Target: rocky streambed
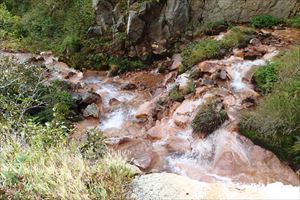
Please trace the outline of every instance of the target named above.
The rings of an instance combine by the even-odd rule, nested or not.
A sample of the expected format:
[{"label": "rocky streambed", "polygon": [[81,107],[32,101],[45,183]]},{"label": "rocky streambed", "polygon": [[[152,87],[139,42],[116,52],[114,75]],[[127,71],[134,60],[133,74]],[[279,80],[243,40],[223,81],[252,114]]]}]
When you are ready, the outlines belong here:
[{"label": "rocky streambed", "polygon": [[[175,55],[168,73],[160,74],[156,70],[127,73],[116,77],[108,77],[106,72],[88,71],[81,72],[70,68],[65,64],[57,60],[52,54],[43,53],[39,56],[25,53],[14,53],[2,51],[1,56],[14,56],[20,61],[42,62],[49,70],[49,79],[59,79],[70,83],[74,94],[74,98],[85,102],[82,112],[85,119],[75,124],[75,132],[72,138],[80,138],[86,128],[97,128],[103,131],[108,145],[115,150],[126,152],[129,162],[139,168],[146,173],[155,173],[152,178],[146,178],[152,175],[143,175],[135,180],[131,190],[134,198],[141,199],[166,198],[171,199],[176,197],[185,198],[236,198],[243,193],[243,197],[260,198],[272,198],[267,194],[261,194],[280,188],[293,193],[291,198],[297,197],[299,193],[299,176],[288,166],[280,161],[273,153],[253,144],[250,140],[239,134],[238,124],[241,111],[254,106],[260,96],[255,90],[251,82],[254,69],[268,62],[283,49],[292,44],[300,41],[300,30],[290,29],[273,31],[260,31],[261,37],[252,39],[248,45],[241,49],[234,49],[231,54],[222,59],[204,61],[195,66],[191,71],[178,75],[176,70],[180,64],[180,55]],[[191,123],[197,113],[199,107],[212,97],[218,97],[222,102],[229,118],[219,129],[206,137],[192,133]],[[190,80],[193,73],[198,73],[202,75],[193,79],[196,89],[194,93],[186,96],[182,102],[171,102],[166,100],[170,90],[175,84],[184,89]],[[281,185],[270,185],[256,189],[248,184],[271,184],[279,181]],[[191,188],[183,188],[180,194],[170,192],[173,188],[178,192],[182,183],[190,184]],[[162,191],[167,188],[171,189],[163,196],[157,196],[150,190]],[[224,192],[224,196],[214,196],[212,190],[220,190]],[[163,180],[165,184],[157,183],[149,183],[156,180]],[[222,34],[215,39],[222,40]],[[282,184],[294,186],[284,187]],[[167,172],[172,174],[165,174],[160,172]],[[254,195],[247,196],[249,192]],[[198,192],[203,190],[202,195]]]}]

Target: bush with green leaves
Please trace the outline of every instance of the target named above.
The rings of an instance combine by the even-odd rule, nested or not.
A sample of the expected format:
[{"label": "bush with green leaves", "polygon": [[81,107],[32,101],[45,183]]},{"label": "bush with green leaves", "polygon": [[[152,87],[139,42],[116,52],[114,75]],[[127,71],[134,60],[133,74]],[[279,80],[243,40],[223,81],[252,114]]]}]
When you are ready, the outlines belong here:
[{"label": "bush with green leaves", "polygon": [[279,25],[281,22],[282,21],[278,18],[274,16],[267,14],[262,14],[264,15],[260,15],[252,17],[250,20],[251,25],[256,28],[270,28],[274,26]]},{"label": "bush with green leaves", "polygon": [[8,58],[0,59],[0,95],[1,103],[0,101],[1,115],[5,118],[9,117],[12,118],[19,118],[20,121],[28,117],[38,122],[44,123],[56,119],[60,121],[66,120],[69,116],[69,109],[73,104],[73,100],[71,99],[71,95],[68,91],[64,90],[61,82],[57,81],[50,83],[50,85],[46,85],[45,75],[45,69],[36,65],[24,64],[20,64],[15,61]]},{"label": "bush with green leaves", "polygon": [[12,15],[7,9],[7,8],[4,4],[0,4],[0,43],[3,49],[4,48],[19,48],[21,45],[20,38],[19,38],[23,33],[23,29],[21,23],[21,18],[17,16]]},{"label": "bush with green leaves", "polygon": [[297,15],[288,19],[287,20],[287,25],[291,27],[298,28],[300,28],[300,14]]},{"label": "bush with green leaves", "polygon": [[105,154],[107,150],[104,140],[105,140],[105,138],[102,132],[98,130],[94,129],[90,129],[92,130],[87,130],[85,134],[80,140],[80,151],[82,154],[84,158],[91,160],[96,160],[102,158]]},{"label": "bush with green leaves", "polygon": [[192,122],[192,127],[194,132],[196,133],[200,133],[206,135],[207,135],[213,132],[219,128],[228,118],[227,112],[224,110],[223,105],[221,102],[216,99],[210,99],[205,104],[201,105],[199,110]]},{"label": "bush with green leaves", "polygon": [[260,67],[256,70],[254,76],[253,76],[256,86],[258,90],[264,93],[268,93],[272,91],[273,87],[277,80],[278,72],[278,67],[276,63],[267,63],[269,64]]},{"label": "bush with green leaves", "polygon": [[[273,61],[277,66],[277,75],[274,79],[273,73],[270,80],[277,80],[275,83],[271,82],[272,88],[271,92],[262,99],[255,110],[251,111],[245,112],[241,122],[241,132],[258,144],[273,151],[276,154],[283,160],[288,162],[295,167],[300,167],[300,152],[298,147],[299,145],[300,129],[300,112],[299,114],[300,107],[300,47],[296,47],[276,57]],[[265,83],[270,79],[269,75],[260,76],[261,82]]]}]

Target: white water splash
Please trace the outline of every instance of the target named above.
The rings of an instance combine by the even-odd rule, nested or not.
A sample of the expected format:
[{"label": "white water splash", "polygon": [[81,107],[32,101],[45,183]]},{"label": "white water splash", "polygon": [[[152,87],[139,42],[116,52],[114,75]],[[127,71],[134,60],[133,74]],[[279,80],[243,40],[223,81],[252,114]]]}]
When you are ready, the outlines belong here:
[{"label": "white water splash", "polygon": [[260,66],[266,64],[266,61],[261,59],[257,59],[259,60],[251,61],[244,61],[238,62],[232,65],[232,72],[233,70],[232,79],[232,84],[233,89],[237,90],[241,90],[245,88],[246,88],[246,84],[244,83],[242,79],[245,75],[252,67],[256,66]]},{"label": "white water splash", "polygon": [[116,109],[110,113],[108,114],[106,119],[102,121],[99,127],[102,131],[103,130],[114,128],[120,129],[122,126],[125,120],[129,119],[135,112],[135,110],[134,109],[130,109],[123,107],[119,107],[121,108]]},{"label": "white water splash", "polygon": [[104,84],[101,84],[99,89],[96,92],[100,94],[103,98],[103,102],[105,106],[108,106],[109,102],[110,99],[114,98],[122,102],[126,102],[132,100],[134,97],[134,95],[128,92],[123,92],[119,90],[119,88],[112,84],[102,83]]}]

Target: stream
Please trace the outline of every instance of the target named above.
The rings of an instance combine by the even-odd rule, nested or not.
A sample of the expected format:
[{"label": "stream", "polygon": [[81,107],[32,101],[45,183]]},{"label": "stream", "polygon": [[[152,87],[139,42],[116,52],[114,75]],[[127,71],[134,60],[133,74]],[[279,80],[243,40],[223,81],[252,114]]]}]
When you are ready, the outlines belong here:
[{"label": "stream", "polygon": [[[244,49],[235,49],[231,54],[220,60],[209,60],[201,63],[197,66],[209,74],[209,80],[213,80],[213,85],[204,80],[196,80],[196,92],[192,95],[188,95],[182,103],[170,103],[167,108],[157,109],[157,102],[168,95],[169,90],[176,84],[183,88],[189,80],[189,71],[176,77],[176,73],[172,72],[164,75],[158,74],[155,70],[144,72],[134,72],[111,78],[105,72],[89,71],[80,72],[70,68],[65,64],[59,61],[50,53],[41,54],[48,69],[50,69],[52,78],[63,80],[80,85],[79,92],[93,91],[101,96],[103,102],[99,105],[100,115],[99,119],[88,118],[76,124],[76,138],[80,136],[86,128],[97,128],[103,131],[107,139],[107,144],[114,149],[127,153],[128,161],[145,172],[166,172],[173,173],[206,183],[221,183],[230,184],[234,183],[249,184],[269,184],[278,182],[289,185],[299,186],[299,176],[288,166],[281,162],[273,153],[253,144],[250,140],[239,134],[238,123],[241,110],[251,106],[251,100],[257,99],[261,96],[255,91],[251,81],[254,69],[267,63],[283,49],[289,46],[291,42],[287,39],[291,31],[294,35],[296,30],[288,30],[276,31],[273,36],[280,39],[275,45],[263,42],[259,44],[250,44]],[[199,107],[210,98],[217,96],[222,99],[229,118],[218,130],[204,138],[199,137],[192,133],[191,123],[197,112]],[[32,54],[20,53],[12,53],[1,51],[1,56],[15,56],[20,62],[24,62],[33,56]],[[244,59],[244,52],[250,51],[261,52],[262,56],[249,60]],[[219,70],[225,70],[227,78],[222,80],[213,78]],[[130,83],[135,84],[137,88],[124,91],[124,85]],[[221,41],[223,37],[221,34],[217,39]]]}]

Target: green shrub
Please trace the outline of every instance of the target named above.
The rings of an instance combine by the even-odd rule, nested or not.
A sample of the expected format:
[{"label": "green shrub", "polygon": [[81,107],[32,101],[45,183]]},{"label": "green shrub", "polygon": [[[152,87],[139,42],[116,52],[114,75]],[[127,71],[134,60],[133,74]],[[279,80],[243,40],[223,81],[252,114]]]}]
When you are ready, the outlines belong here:
[{"label": "green shrub", "polygon": [[298,15],[293,17],[292,17],[288,19],[287,20],[287,24],[292,27],[296,28],[300,28],[300,15]]},{"label": "green shrub", "polygon": [[88,130],[81,140],[80,143],[80,150],[84,158],[91,160],[97,160],[103,157],[107,150],[104,141],[105,138],[102,132],[98,130],[94,129],[90,129],[92,130]]},{"label": "green shrub", "polygon": [[197,133],[201,133],[206,135],[211,133],[219,128],[228,118],[228,116],[226,112],[223,107],[222,103],[221,103],[215,99],[212,99],[200,107],[199,111],[195,117],[192,122],[192,127],[194,132]]},{"label": "green shrub", "polygon": [[221,47],[218,41],[209,39],[205,39],[199,42],[193,43],[187,48],[182,52],[183,64],[183,65],[185,68],[186,69],[190,69],[192,66],[193,65],[204,60],[209,59],[216,58],[220,56],[220,51]]},{"label": "green shrub", "polygon": [[272,28],[270,27],[275,26],[281,23],[281,20],[278,18],[274,16],[267,14],[263,14],[265,15],[259,15],[251,18],[250,21],[251,25],[256,28]]},{"label": "green shrub", "polygon": [[269,63],[266,65],[262,66],[256,70],[256,71],[253,78],[256,84],[257,89],[262,92],[264,93],[268,93],[272,91],[274,85],[277,80],[278,72],[278,68],[277,64],[273,63]]},{"label": "green shrub", "polygon": [[69,54],[79,52],[81,49],[82,45],[80,41],[80,38],[76,36],[70,35],[68,35],[63,41],[62,46],[63,52],[67,53],[68,56]]},{"label": "green shrub", "polygon": [[[298,146],[298,139],[300,135],[300,113],[298,112],[300,108],[300,61],[299,63],[300,55],[300,49],[298,46],[275,58],[273,62],[277,65],[277,77],[273,77],[269,80],[278,80],[274,83],[270,83],[272,88],[271,93],[264,97],[259,103],[257,108],[253,111],[245,112],[241,122],[241,133],[253,140],[256,143],[271,150],[282,159],[289,162],[292,166],[300,166],[299,157],[294,149]],[[262,79],[264,84],[267,79]],[[264,76],[268,77],[269,75]]]}]

